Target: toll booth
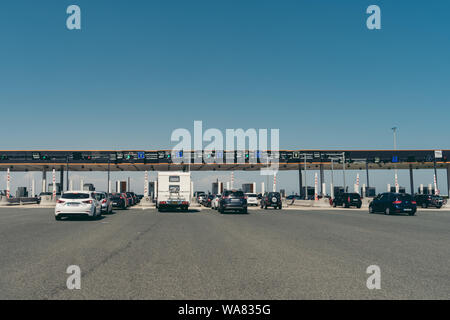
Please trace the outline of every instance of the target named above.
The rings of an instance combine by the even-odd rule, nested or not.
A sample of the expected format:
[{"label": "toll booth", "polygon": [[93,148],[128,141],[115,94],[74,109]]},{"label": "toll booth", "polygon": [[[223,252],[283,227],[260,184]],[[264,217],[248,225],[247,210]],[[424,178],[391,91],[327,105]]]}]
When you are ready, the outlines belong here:
[{"label": "toll booth", "polygon": [[[56,194],[59,195],[61,194],[61,187],[60,183],[55,183],[56,189]],[[48,192],[52,193],[53,191],[53,183],[49,183],[51,184],[48,184]]]},{"label": "toll booth", "polygon": [[305,196],[306,193],[307,195],[306,199],[310,199],[310,200],[314,199],[315,192],[315,188],[310,186],[306,187],[303,187],[302,189],[301,196],[304,200]]},{"label": "toll booth", "polygon": [[94,185],[90,183],[87,183],[83,185],[83,190],[86,191],[95,191],[95,189]]},{"label": "toll booth", "polygon": [[26,187],[18,187],[16,193],[16,198],[27,197],[28,197],[28,192]]},{"label": "toll booth", "polygon": [[242,191],[245,193],[255,193],[255,190],[253,190],[254,185],[252,184],[254,183],[244,183],[246,184],[242,184]]},{"label": "toll booth", "polygon": [[376,195],[376,188],[374,187],[366,187],[365,190],[365,194],[363,194],[363,188],[361,188],[361,194],[365,197],[375,197]]},{"label": "toll booth", "polygon": [[[423,193],[421,194],[430,195],[434,195],[435,193],[435,189],[433,186],[430,190],[427,185],[423,187]],[[418,189],[418,193],[420,194],[421,193],[420,186]]]},{"label": "toll booth", "polygon": [[[399,193],[405,194],[406,192],[406,191],[405,187],[401,187],[400,185],[399,189]],[[391,192],[395,193],[396,191],[396,190],[395,186],[391,186],[390,191]]]}]

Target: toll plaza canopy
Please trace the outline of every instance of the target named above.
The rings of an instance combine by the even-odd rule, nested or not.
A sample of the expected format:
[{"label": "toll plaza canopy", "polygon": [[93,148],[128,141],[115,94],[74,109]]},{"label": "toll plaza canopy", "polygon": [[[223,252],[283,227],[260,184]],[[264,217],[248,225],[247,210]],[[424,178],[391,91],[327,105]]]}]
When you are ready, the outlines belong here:
[{"label": "toll plaza canopy", "polygon": [[267,166],[267,153],[272,162],[278,162],[278,170],[290,170],[322,168],[321,169],[341,168],[344,162],[346,169],[409,169],[448,168],[450,164],[450,150],[281,150],[277,153],[269,151],[265,152],[244,150],[240,151],[200,151],[146,150],[105,150],[99,151],[85,150],[6,150],[0,152],[0,170],[4,171],[8,168],[12,171],[39,171],[55,169],[59,170],[82,171],[139,171],[150,170],[158,171],[185,170],[198,171],[257,170]]}]

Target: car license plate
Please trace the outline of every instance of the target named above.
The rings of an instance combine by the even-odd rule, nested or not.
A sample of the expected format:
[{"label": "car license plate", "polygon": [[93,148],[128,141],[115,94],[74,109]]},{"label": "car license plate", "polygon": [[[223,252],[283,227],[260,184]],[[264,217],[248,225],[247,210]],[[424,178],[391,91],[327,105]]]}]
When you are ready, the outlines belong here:
[{"label": "car license plate", "polygon": [[80,204],[78,203],[67,203],[68,206],[77,206]]},{"label": "car license plate", "polygon": [[237,199],[232,199],[232,202],[239,202],[241,200]]},{"label": "car license plate", "polygon": [[411,211],[413,209],[407,208],[405,208],[404,211]]}]

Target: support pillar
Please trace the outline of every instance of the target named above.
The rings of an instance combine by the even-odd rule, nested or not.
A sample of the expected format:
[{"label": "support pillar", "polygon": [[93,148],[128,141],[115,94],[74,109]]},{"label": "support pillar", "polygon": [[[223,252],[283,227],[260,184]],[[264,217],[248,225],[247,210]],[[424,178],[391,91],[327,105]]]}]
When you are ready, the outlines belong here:
[{"label": "support pillar", "polygon": [[303,187],[302,170],[300,164],[298,169],[299,185],[299,195],[302,196],[303,196]]},{"label": "support pillar", "polygon": [[47,173],[45,169],[43,169],[42,174],[42,192],[46,192],[47,190],[46,182],[47,180]]},{"label": "support pillar", "polygon": [[[107,179],[107,190],[108,194],[112,192],[111,188],[110,173],[110,160],[108,160],[108,164]],[[148,189],[148,185],[147,183],[147,187]],[[147,171],[146,172],[147,174]]]},{"label": "support pillar", "polygon": [[366,180],[368,189],[370,187],[369,174],[369,165],[367,161],[366,162]]},{"label": "support pillar", "polygon": [[321,196],[324,196],[325,191],[323,186],[324,186],[325,181],[324,180],[324,173],[323,164],[320,164],[319,168],[320,170],[320,184],[321,188],[320,192]]},{"label": "support pillar", "polygon": [[450,165],[448,165],[447,168],[447,186],[448,194],[450,197]]},{"label": "support pillar", "polygon": [[61,194],[63,193],[64,189],[64,169],[65,168],[61,167],[60,172],[60,188]]},{"label": "support pillar", "polygon": [[410,182],[411,195],[414,195],[414,185],[413,172],[413,168],[411,163],[409,166]]}]

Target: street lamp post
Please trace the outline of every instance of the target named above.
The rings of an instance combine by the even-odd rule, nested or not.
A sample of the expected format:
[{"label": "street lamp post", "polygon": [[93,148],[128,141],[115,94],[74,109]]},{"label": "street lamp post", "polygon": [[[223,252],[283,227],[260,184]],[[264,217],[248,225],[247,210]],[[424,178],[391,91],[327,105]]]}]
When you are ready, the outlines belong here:
[{"label": "street lamp post", "polygon": [[305,200],[308,200],[308,196],[307,181],[307,157],[305,152],[304,157],[304,161],[305,175],[304,173],[305,179],[304,187],[305,189]]},{"label": "street lamp post", "polygon": [[[394,167],[395,188],[395,192],[398,193],[399,191],[398,176],[397,167],[397,163],[395,163]],[[393,134],[394,150],[395,152],[397,149],[397,140],[396,133],[398,128],[396,127],[392,127],[394,128],[390,128],[393,130]]]},{"label": "street lamp post", "polygon": [[342,153],[343,169],[343,182],[344,192],[346,192],[346,186],[345,171],[345,152]]}]

